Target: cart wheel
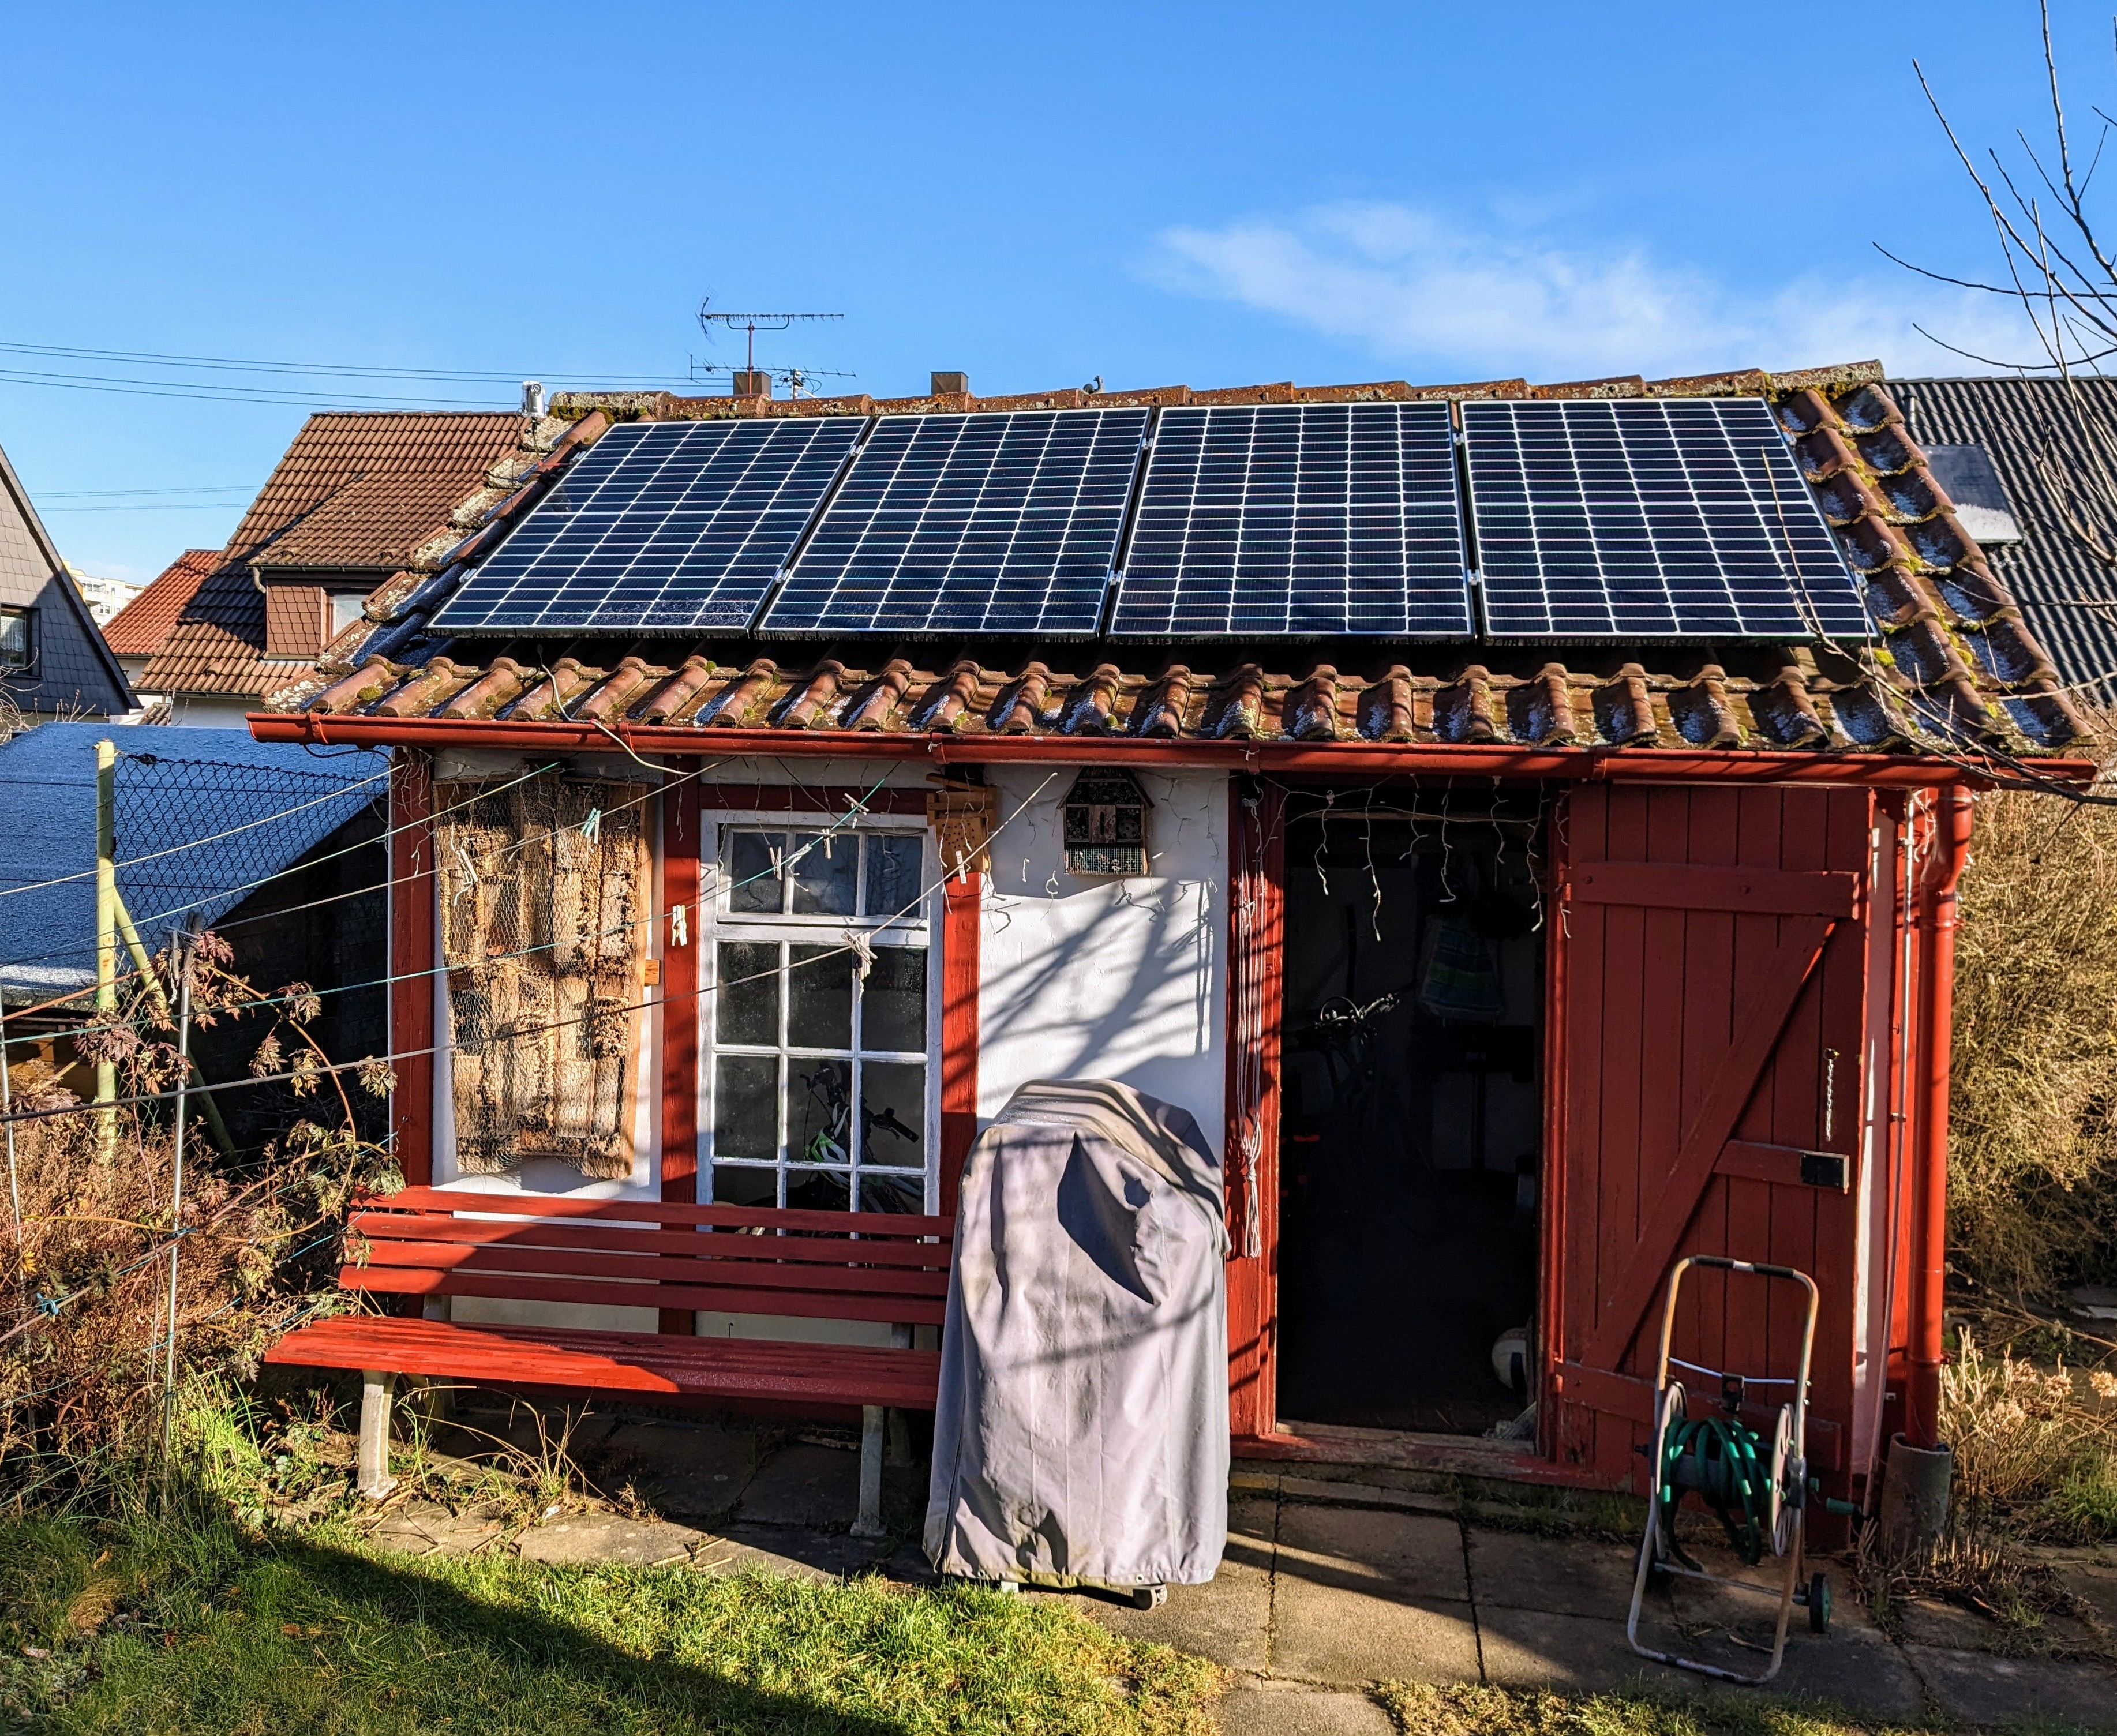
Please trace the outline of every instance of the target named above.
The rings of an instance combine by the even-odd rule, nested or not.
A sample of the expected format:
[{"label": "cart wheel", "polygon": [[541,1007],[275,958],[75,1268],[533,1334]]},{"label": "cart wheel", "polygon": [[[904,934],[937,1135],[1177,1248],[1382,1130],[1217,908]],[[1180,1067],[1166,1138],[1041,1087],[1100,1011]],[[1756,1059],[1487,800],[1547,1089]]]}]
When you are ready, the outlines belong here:
[{"label": "cart wheel", "polygon": [[1168,1594],[1165,1584],[1157,1583],[1137,1588],[1132,1594],[1132,1603],[1136,1608],[1144,1610],[1151,1610],[1165,1605]]},{"label": "cart wheel", "polygon": [[1831,1609],[1831,1593],[1827,1575],[1820,1572],[1813,1576],[1809,1585],[1806,1600],[1810,1630],[1815,1633],[1825,1636],[1829,1631]]}]

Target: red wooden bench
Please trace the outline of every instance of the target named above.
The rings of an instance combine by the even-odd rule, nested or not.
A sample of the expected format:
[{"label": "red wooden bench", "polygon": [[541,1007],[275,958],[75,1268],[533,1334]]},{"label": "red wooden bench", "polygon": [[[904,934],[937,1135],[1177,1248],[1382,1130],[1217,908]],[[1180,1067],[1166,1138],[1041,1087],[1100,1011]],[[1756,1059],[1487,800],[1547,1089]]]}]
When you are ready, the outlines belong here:
[{"label": "red wooden bench", "polygon": [[892,1328],[890,1347],[477,1324],[362,1313],[321,1320],[286,1336],[265,1353],[266,1363],[357,1370],[363,1375],[358,1486],[378,1499],[394,1485],[387,1469],[390,1408],[395,1376],[444,1377],[502,1386],[861,1406],[864,1417],[858,1531],[879,1531],[883,1424],[887,1408],[931,1410],[936,1402],[939,1352],[911,1348],[912,1327],[943,1322],[951,1255],[952,1221],[937,1217],[596,1200],[416,1187],[362,1201],[353,1212],[341,1286],[370,1295],[483,1298],[885,1323]]}]

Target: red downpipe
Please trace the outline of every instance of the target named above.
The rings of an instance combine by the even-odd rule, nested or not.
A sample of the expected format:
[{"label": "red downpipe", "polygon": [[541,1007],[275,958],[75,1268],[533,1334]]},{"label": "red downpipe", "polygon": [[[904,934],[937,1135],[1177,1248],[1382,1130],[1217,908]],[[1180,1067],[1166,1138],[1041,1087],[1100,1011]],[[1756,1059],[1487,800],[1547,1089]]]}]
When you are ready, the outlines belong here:
[{"label": "red downpipe", "polygon": [[1918,1005],[1921,1107],[1916,1154],[1911,1177],[1912,1264],[1910,1297],[1909,1363],[1904,1433],[1909,1445],[1930,1450],[1939,1446],[1939,1376],[1943,1363],[1948,1143],[1952,1048],[1952,1006],[1958,882],[1966,862],[1972,825],[1972,798],[1960,787],[1935,792],[1930,863],[1920,890],[1918,924],[1925,932]]}]

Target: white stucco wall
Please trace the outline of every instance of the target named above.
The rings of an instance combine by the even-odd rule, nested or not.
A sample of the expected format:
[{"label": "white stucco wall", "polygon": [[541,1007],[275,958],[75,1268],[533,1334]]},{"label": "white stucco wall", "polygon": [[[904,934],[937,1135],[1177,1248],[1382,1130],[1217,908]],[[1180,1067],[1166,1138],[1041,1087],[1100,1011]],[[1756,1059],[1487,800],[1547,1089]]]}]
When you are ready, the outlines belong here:
[{"label": "white stucco wall", "polygon": [[1066,869],[1059,810],[1076,771],[1024,767],[994,770],[1003,820],[1022,809],[995,837],[982,930],[979,1105],[981,1120],[995,1116],[1019,1084],[1038,1078],[1118,1080],[1190,1111],[1216,1152],[1224,1135],[1226,906],[1229,783],[1223,772],[1140,773],[1147,798],[1151,875],[1127,881],[1074,877]]}]

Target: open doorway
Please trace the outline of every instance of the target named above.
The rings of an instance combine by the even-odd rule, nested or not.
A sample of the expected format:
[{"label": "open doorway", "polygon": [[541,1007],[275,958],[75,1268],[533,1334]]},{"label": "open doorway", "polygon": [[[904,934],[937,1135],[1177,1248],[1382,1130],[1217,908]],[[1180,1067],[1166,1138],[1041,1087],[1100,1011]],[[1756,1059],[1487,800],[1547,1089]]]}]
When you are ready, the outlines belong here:
[{"label": "open doorway", "polygon": [[1543,955],[1543,805],[1538,791],[1425,785],[1412,789],[1290,791],[1287,807],[1280,1184],[1279,1415],[1290,1420],[1426,1432],[1478,1434],[1518,1418],[1528,1405],[1538,1271]]}]

